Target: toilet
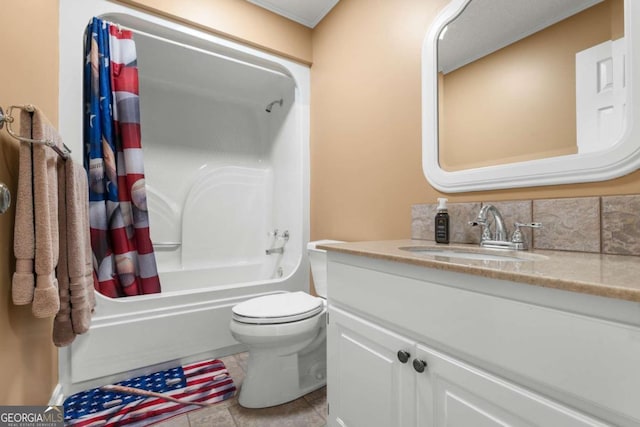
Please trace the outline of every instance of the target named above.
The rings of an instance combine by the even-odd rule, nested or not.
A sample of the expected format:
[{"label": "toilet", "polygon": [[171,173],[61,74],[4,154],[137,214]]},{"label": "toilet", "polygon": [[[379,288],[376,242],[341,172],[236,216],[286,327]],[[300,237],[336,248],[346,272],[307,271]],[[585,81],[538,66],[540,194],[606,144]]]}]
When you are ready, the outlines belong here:
[{"label": "toilet", "polygon": [[231,333],[236,340],[247,345],[249,354],[247,373],[240,390],[238,401],[241,406],[248,408],[261,408],[273,406],[294,400],[326,384],[326,294],[327,290],[326,261],[326,251],[317,249],[317,245],[341,242],[333,240],[322,240],[309,243],[307,248],[316,291],[318,298],[304,292],[286,292],[254,298],[238,304],[232,308]]}]

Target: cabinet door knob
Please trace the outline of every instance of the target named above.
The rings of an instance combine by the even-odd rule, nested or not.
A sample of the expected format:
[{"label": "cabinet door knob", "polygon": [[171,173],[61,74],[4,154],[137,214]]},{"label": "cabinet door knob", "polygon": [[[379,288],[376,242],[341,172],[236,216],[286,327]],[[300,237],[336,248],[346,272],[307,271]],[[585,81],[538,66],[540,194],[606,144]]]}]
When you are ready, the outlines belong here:
[{"label": "cabinet door knob", "polygon": [[399,350],[397,353],[397,357],[400,362],[403,363],[407,363],[410,358],[410,353],[404,350]]},{"label": "cabinet door knob", "polygon": [[413,367],[416,372],[420,373],[424,372],[424,371],[427,366],[427,362],[423,360],[415,359],[413,361]]}]

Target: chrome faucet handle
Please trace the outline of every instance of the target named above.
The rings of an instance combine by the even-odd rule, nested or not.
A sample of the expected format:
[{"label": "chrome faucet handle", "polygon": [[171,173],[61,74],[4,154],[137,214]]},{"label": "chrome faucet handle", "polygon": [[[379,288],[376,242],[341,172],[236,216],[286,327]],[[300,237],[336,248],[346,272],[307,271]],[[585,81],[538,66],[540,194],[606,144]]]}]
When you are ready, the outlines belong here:
[{"label": "chrome faucet handle", "polygon": [[514,225],[516,228],[517,229],[520,227],[539,228],[542,228],[543,224],[539,222],[523,223],[516,222]]},{"label": "chrome faucet handle", "polygon": [[281,232],[277,228],[267,233],[267,236],[272,237],[275,239],[281,239],[285,241],[289,240],[290,235],[288,230],[283,230],[285,231]]},{"label": "chrome faucet handle", "polygon": [[524,235],[520,229],[522,227],[528,227],[533,229],[536,228],[542,228],[542,223],[537,222],[527,223],[521,223],[517,222],[514,224],[515,228],[511,239],[512,243],[525,243]]}]

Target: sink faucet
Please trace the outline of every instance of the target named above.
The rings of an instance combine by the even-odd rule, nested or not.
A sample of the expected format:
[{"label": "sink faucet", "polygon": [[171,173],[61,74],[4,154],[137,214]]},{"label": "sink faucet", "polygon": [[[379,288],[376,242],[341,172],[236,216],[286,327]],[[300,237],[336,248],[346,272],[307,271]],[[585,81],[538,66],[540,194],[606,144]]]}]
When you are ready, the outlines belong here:
[{"label": "sink faucet", "polygon": [[[482,205],[482,207],[475,220],[468,223],[473,226],[482,226],[482,236],[481,243],[486,240],[501,241],[507,241],[507,232],[504,220],[499,210],[494,205],[488,204]],[[495,225],[495,231],[492,236],[487,218],[490,213],[493,216]]]},{"label": "sink faucet", "polygon": [[[523,227],[538,228],[542,227],[542,223],[515,223],[515,229],[511,239],[509,239],[508,232],[503,218],[499,210],[493,205],[485,203],[482,207],[475,220],[468,223],[473,226],[481,226],[482,230],[480,246],[492,248],[497,248],[517,250],[526,250],[528,247],[520,228]],[[490,224],[488,220],[489,213],[493,216],[494,230],[493,234],[491,233]]]}]

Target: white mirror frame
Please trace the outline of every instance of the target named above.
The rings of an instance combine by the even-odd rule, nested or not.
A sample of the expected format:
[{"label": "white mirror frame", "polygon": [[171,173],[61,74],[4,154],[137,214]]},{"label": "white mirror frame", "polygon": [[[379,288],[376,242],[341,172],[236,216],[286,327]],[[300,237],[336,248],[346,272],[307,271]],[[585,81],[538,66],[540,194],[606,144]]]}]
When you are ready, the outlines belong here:
[{"label": "white mirror frame", "polygon": [[446,171],[439,166],[438,133],[438,93],[437,46],[439,33],[452,19],[458,15],[471,0],[452,0],[438,15],[431,26],[423,43],[422,58],[422,118],[423,150],[422,154],[423,172],[433,187],[442,192],[462,192],[601,181],[608,180],[628,174],[640,168],[640,132],[637,128],[640,124],[640,104],[634,105],[636,100],[640,100],[640,0],[624,0],[624,19],[626,46],[627,101],[625,123],[625,128],[619,142],[610,148],[594,153],[574,154],[550,158],[456,171]]}]

